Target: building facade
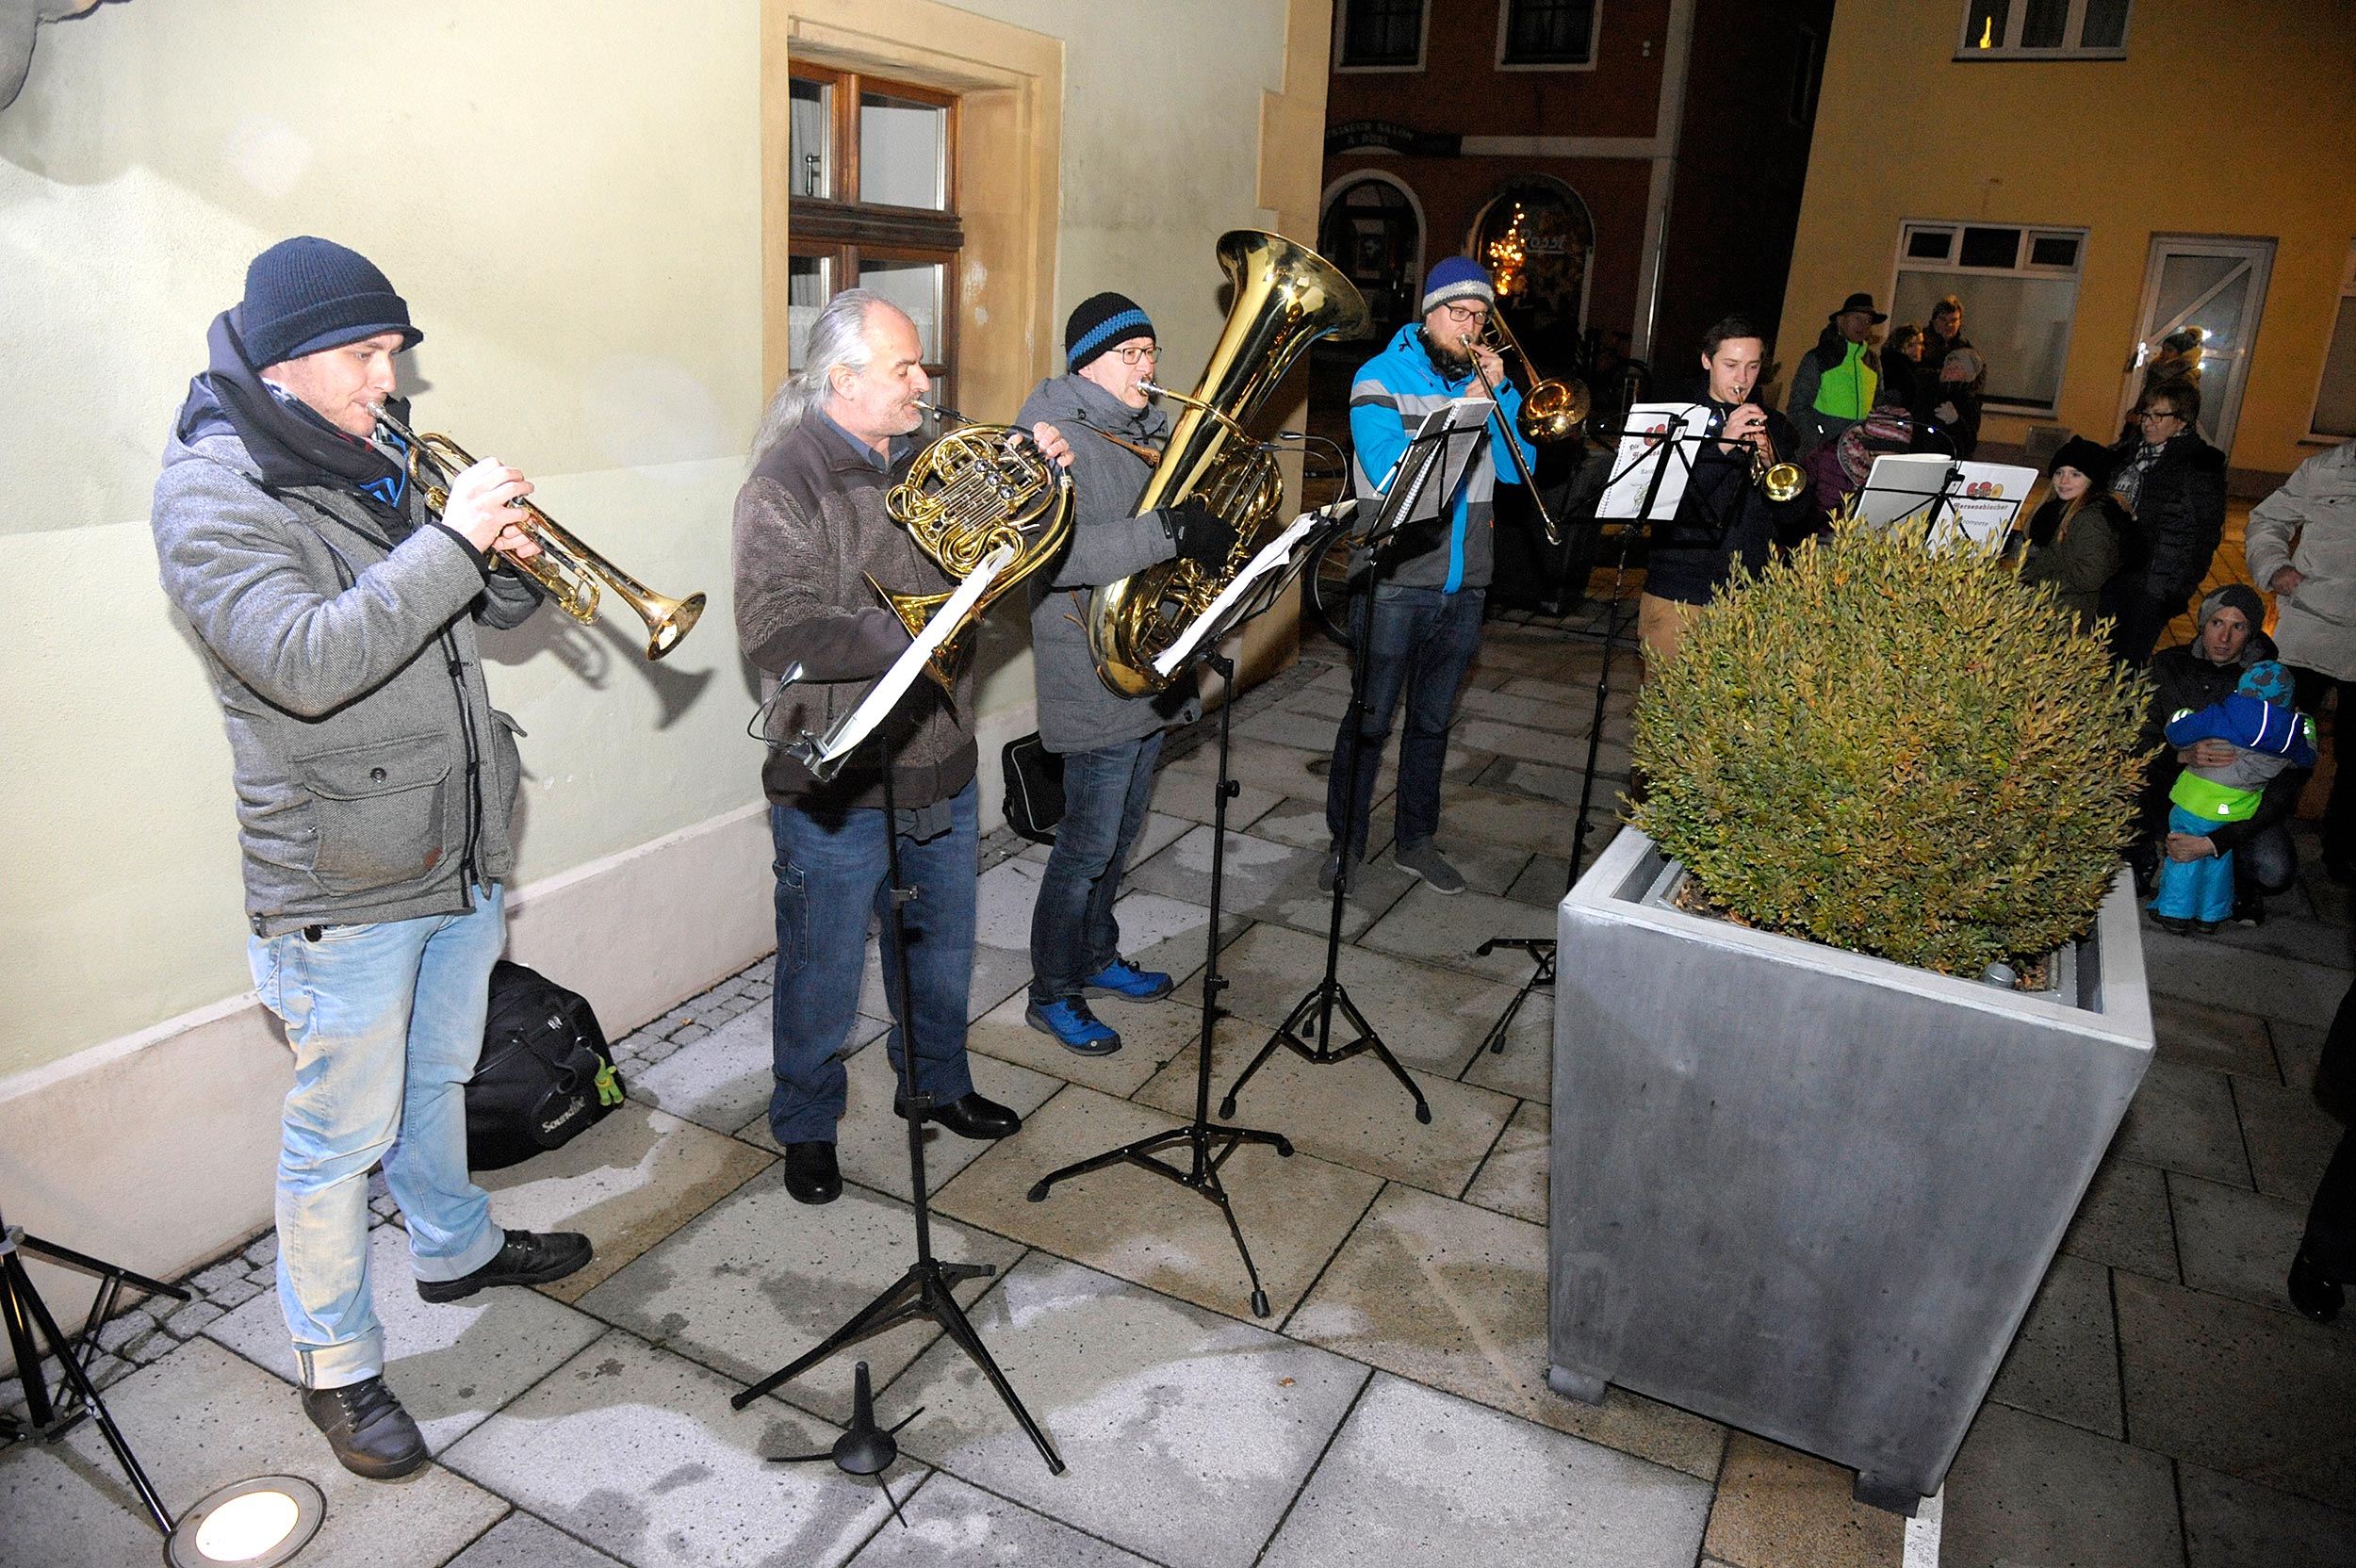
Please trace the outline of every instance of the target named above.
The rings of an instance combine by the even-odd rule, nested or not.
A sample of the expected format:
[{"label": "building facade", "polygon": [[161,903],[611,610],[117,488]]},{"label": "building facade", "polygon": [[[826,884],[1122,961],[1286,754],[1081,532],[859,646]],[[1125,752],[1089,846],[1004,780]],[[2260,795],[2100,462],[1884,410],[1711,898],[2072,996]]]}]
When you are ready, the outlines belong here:
[{"label": "building facade", "polygon": [[1952,293],[1965,305],[1964,329],[1988,362],[1982,453],[2046,455],[2069,433],[2114,440],[2164,339],[2198,340],[2204,435],[2227,450],[2237,492],[2262,495],[2306,456],[2356,432],[2356,86],[2349,65],[2356,9],[2348,0],[2257,0],[2232,8],[2177,0],[1888,0],[1841,8],[1832,30],[1815,140],[1782,317],[1785,366],[1849,291],[1871,289],[1899,321],[1922,322],[1932,303]]}]

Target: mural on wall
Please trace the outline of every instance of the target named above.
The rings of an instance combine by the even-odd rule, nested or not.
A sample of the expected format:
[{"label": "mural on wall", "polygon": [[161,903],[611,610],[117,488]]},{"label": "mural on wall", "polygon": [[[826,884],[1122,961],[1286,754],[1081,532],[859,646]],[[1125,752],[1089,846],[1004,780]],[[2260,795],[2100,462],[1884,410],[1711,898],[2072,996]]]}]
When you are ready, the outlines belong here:
[{"label": "mural on wall", "polygon": [[4,109],[17,98],[29,70],[39,24],[76,15],[93,8],[100,0],[0,0],[0,109]]}]

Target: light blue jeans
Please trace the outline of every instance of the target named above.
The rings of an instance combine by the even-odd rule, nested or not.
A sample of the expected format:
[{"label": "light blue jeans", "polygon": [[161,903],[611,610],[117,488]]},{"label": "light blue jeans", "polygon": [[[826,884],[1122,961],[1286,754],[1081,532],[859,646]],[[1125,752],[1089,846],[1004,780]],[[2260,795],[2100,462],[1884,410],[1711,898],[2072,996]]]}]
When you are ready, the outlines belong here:
[{"label": "light blue jeans", "polygon": [[415,1275],[429,1282],[456,1279],[487,1264],[505,1243],[467,1167],[464,1087],[481,1056],[489,975],[504,941],[502,889],[476,889],[470,912],[369,924],[327,926],[314,941],[300,931],[249,939],[249,957],[260,1000],[284,1021],[295,1055],[295,1082],[284,1103],[276,1200],[278,1295],[308,1388],[342,1387],[382,1373],[383,1333],[370,1297],[368,1175],[380,1161],[406,1225]]}]

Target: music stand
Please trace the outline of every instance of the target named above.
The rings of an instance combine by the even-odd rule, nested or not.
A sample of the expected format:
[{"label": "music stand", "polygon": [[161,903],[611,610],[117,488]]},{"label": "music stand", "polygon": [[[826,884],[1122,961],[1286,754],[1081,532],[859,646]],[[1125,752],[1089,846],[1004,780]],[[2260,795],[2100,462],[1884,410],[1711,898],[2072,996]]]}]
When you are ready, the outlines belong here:
[{"label": "music stand", "polygon": [[[1235,1114],[1238,1094],[1281,1046],[1313,1066],[1333,1065],[1363,1054],[1372,1054],[1409,1093],[1419,1123],[1433,1119],[1426,1096],[1352,1000],[1337,974],[1341,930],[1350,877],[1358,776],[1366,761],[1363,730],[1373,601],[1391,547],[1404,530],[1438,520],[1441,508],[1449,505],[1481,443],[1488,441],[1487,417],[1496,405],[1485,399],[1464,399],[1429,413],[1387,475],[1382,506],[1361,547],[1369,550],[1366,579],[1351,608],[1351,694],[1343,723],[1347,737],[1339,783],[1346,811],[1332,891],[1323,976],[1298,1003],[1224,1094],[1219,1107],[1222,1117]],[[1355,1034],[1345,1045],[1333,1044],[1333,1021],[1338,1009]]]},{"label": "music stand", "polygon": [[[1282,1134],[1211,1121],[1209,1107],[1212,1057],[1219,994],[1231,984],[1218,973],[1223,893],[1223,867],[1228,803],[1240,790],[1230,775],[1230,745],[1235,695],[1233,662],[1217,651],[1218,642],[1269,607],[1303,566],[1318,558],[1354,508],[1352,502],[1326,509],[1322,524],[1309,523],[1309,514],[1253,559],[1256,566],[1281,546],[1291,552],[1288,563],[1247,583],[1251,568],[1188,629],[1154,666],[1162,675],[1173,674],[1177,663],[1197,657],[1227,684],[1218,728],[1218,763],[1206,958],[1203,975],[1194,1115],[1188,1122],[1070,1164],[1042,1176],[1026,1193],[1030,1202],[1043,1202],[1056,1183],[1117,1165],[1135,1165],[1198,1194],[1216,1206],[1226,1222],[1251,1282],[1251,1308],[1255,1316],[1268,1317],[1271,1308],[1221,1176],[1221,1168],[1238,1147],[1253,1144],[1272,1146],[1280,1156],[1290,1157],[1295,1149]],[[1188,1161],[1183,1168],[1155,1158],[1156,1153],[1184,1146]],[[1220,1114],[1233,1115],[1232,1100]]]},{"label": "music stand", "polygon": [[[1598,524],[1605,506],[1615,504],[1611,494],[1647,462],[1653,466],[1632,512],[1611,514],[1626,520],[1615,567],[1612,598],[1606,615],[1602,662],[1597,677],[1581,790],[1577,808],[1565,890],[1579,878],[1588,834],[1596,767],[1609,698],[1612,661],[1621,630],[1618,610],[1631,541],[1641,527],[1670,522],[1692,479],[1694,455],[1711,434],[1685,435],[1685,427],[1693,421],[1685,411],[1645,416],[1662,422],[1638,430],[1624,426],[1621,434],[1658,437],[1628,457],[1628,466],[1613,475],[1598,506]],[[1557,939],[1499,936],[1484,940],[1476,951],[1482,957],[1501,950],[1519,950],[1530,956],[1532,968],[1481,1041],[1491,1054],[1501,1054],[1519,1011],[1535,989],[1551,987],[1556,979]],[[1661,493],[1673,455],[1685,468],[1677,497],[1664,499]],[[1719,519],[1721,538],[1732,522]]]},{"label": "music stand", "polygon": [[914,1004],[908,972],[903,911],[917,890],[902,883],[891,749],[883,723],[931,655],[1013,553],[1003,545],[987,559],[861,701],[823,737],[807,736],[790,744],[821,780],[832,776],[862,743],[871,743],[881,774],[890,917],[882,924],[886,959],[895,967],[903,1016],[896,1020],[903,1049],[894,1069],[899,1108],[907,1122],[917,1257],[900,1278],[815,1347],[730,1397],[737,1411],[846,1347],[908,1321],[930,1320],[975,1364],[1039,1452],[1052,1474],[1060,1475],[1067,1467],[1045,1432],[1028,1413],[953,1296],[957,1282],[995,1274],[992,1264],[942,1262],[932,1251],[923,1128],[933,1102],[915,1084]]},{"label": "music stand", "polygon": [[[27,1404],[27,1434],[47,1443],[58,1440],[86,1415],[91,1418],[160,1532],[170,1538],[175,1523],[112,1417],[86,1367],[98,1330],[109,1316],[124,1284],[183,1301],[190,1299],[189,1292],[31,1235],[0,1220],[0,1310]],[[66,1337],[24,1266],[27,1253],[98,1276],[100,1285],[80,1335]],[[41,1370],[39,1333],[59,1364],[60,1382],[54,1399]],[[0,1415],[0,1430],[18,1435],[18,1422]]]}]

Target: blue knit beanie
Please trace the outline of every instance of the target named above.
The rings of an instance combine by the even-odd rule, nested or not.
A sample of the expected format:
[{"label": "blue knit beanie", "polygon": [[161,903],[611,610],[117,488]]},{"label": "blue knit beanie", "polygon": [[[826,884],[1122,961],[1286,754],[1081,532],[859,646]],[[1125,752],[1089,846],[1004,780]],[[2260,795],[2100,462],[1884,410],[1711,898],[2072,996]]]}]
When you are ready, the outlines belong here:
[{"label": "blue knit beanie", "polygon": [[411,324],[408,307],[383,272],[359,253],[324,238],[299,236],[270,247],[250,263],[237,328],[249,358],[256,369],[388,332],[401,333],[404,350],[421,340],[423,334]]},{"label": "blue knit beanie", "polygon": [[1418,314],[1427,316],[1443,304],[1459,300],[1476,299],[1492,305],[1495,302],[1495,290],[1485,270],[1476,261],[1461,256],[1450,256],[1435,264],[1427,274]]}]

